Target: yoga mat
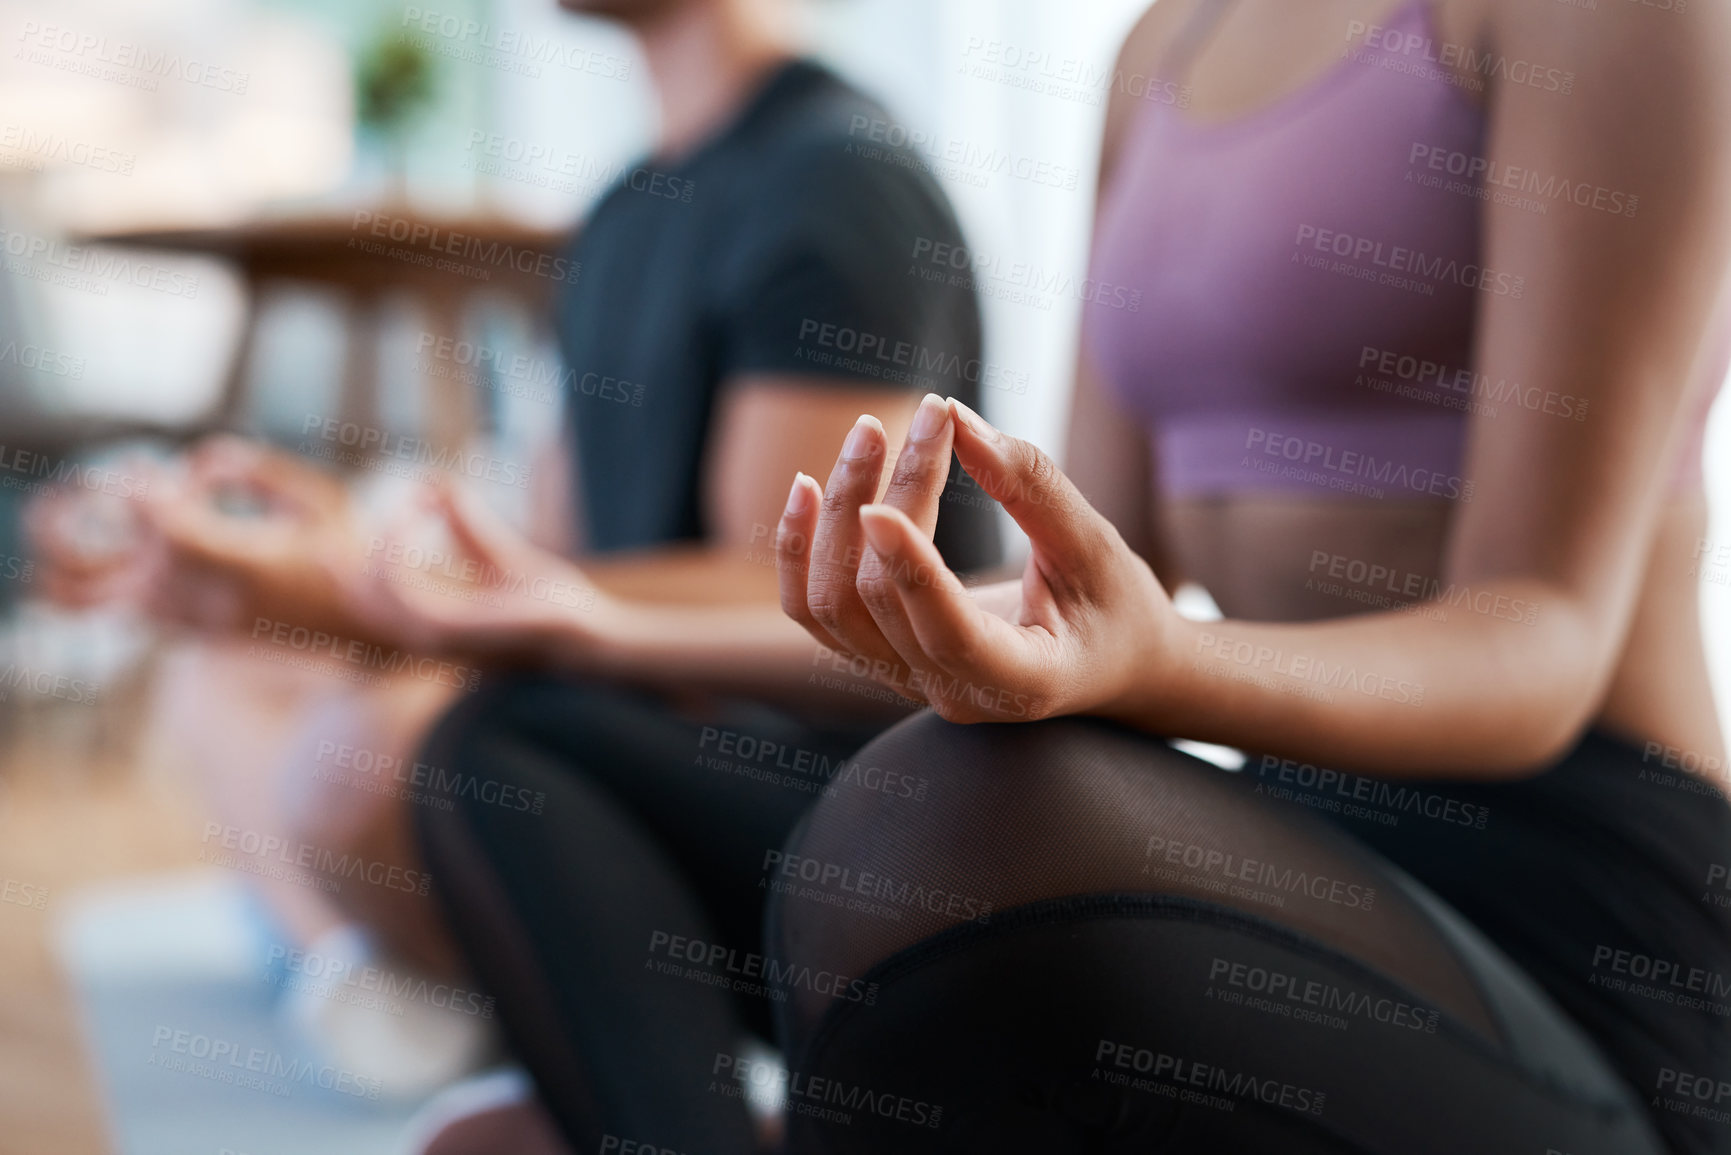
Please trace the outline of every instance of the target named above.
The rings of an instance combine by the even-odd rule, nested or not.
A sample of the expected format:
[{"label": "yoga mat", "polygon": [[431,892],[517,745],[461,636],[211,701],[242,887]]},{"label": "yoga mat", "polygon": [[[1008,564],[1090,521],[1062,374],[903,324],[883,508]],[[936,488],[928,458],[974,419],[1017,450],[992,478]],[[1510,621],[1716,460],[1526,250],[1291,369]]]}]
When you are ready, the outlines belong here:
[{"label": "yoga mat", "polygon": [[275,935],[241,880],[219,871],[196,871],[103,885],[68,894],[54,928],[55,948],[75,996],[84,1041],[103,1101],[112,1149],[126,1155],[401,1155],[418,1103],[369,1098],[369,1073],[333,1068],[297,1041],[273,1012],[277,993],[269,956]]}]

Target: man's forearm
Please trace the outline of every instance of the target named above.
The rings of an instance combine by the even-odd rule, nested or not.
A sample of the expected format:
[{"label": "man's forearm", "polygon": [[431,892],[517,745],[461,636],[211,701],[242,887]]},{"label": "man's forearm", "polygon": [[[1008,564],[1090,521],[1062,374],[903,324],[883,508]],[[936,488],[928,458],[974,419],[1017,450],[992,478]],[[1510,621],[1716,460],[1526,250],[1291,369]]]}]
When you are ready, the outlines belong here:
[{"label": "man's forearm", "polygon": [[[688,545],[658,547],[643,551],[580,559],[579,563],[598,589],[612,597],[636,602],[663,605],[757,605],[778,603],[777,573],[773,540],[743,546]],[[1004,565],[990,572],[962,576],[969,588],[1020,579],[1022,565]]]},{"label": "man's forearm", "polygon": [[761,547],[709,545],[700,544],[656,547],[647,550],[581,559],[579,564],[600,590],[613,597],[637,603],[693,606],[716,605],[774,605],[778,598],[773,542]]},{"label": "man's forearm", "polygon": [[[805,708],[852,715],[899,717],[916,706],[877,682],[862,664],[819,644],[781,612],[773,546],[672,546],[582,562],[586,574],[614,603],[600,639],[575,634],[566,644],[554,643],[555,661],[602,676],[678,689],[723,691]],[[1012,606],[1019,583],[1012,578],[992,592],[979,591],[994,607],[1007,596]],[[592,628],[579,622],[577,632]]]},{"label": "man's forearm", "polygon": [[774,604],[718,605],[662,605],[618,602],[599,631],[581,622],[576,628],[584,632],[563,642],[554,639],[553,662],[602,677],[678,691],[697,690],[759,699],[821,714],[895,720],[918,706],[876,683],[848,657],[818,644]]}]

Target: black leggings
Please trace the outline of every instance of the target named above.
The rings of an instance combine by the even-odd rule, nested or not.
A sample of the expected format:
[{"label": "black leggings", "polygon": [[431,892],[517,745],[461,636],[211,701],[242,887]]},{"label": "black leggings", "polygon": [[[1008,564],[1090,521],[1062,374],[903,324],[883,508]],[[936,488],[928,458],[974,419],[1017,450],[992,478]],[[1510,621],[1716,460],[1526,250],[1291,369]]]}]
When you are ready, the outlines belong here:
[{"label": "black leggings", "polygon": [[868,775],[846,759],[877,727],[811,727],[759,706],[730,702],[709,710],[680,710],[647,694],[583,683],[525,676],[498,680],[458,704],[436,727],[421,759],[475,787],[458,791],[451,812],[417,808],[418,837],[450,926],[478,979],[494,997],[507,1036],[575,1152],[618,1149],[627,1141],[691,1155],[732,1155],[756,1151],[756,1135],[736,1084],[711,1075],[719,1057],[732,1058],[747,1035],[772,1036],[771,1006],[799,984],[825,981],[791,973],[764,952],[762,871],[821,789],[917,789],[917,784]]},{"label": "black leggings", "polygon": [[[426,756],[435,764],[545,794],[539,816],[474,799],[423,817],[423,841],[454,928],[554,1112],[580,1151],[611,1134],[698,1155],[751,1151],[740,1091],[776,1077],[737,1044],[764,1007],[775,1008],[785,1052],[789,1152],[1149,1152],[1626,1153],[1731,1151],[1731,923],[1712,888],[1731,854],[1731,808],[1650,774],[1633,748],[1595,734],[1545,775],[1498,785],[1393,783],[1258,758],[1230,774],[1140,735],[1086,720],[961,728],[922,714],[842,760],[851,735],[820,735],[765,714],[702,725],[650,700],[572,684],[528,681],[476,696],[442,723]],[[788,838],[817,781],[832,773],[831,786]],[[772,925],[766,946],[753,937],[766,896]]]},{"label": "black leggings", "polygon": [[[788,1120],[794,1152],[1350,1152],[1520,1155],[1731,1151],[1731,923],[1723,903],[1731,807],[1643,764],[1638,749],[1594,733],[1544,775],[1498,784],[1400,782],[1355,776],[1258,756],[1230,774],[1136,733],[1077,719],[1023,726],[959,727],[925,715],[901,724],[858,753],[860,761],[929,778],[929,796],[918,805],[838,793],[805,818],[778,873],[770,948],[798,963],[862,973],[879,987],[874,1006],[835,1006],[797,996],[781,1009],[789,1067],[810,1089]],[[847,1098],[867,1107],[829,1113]]]}]

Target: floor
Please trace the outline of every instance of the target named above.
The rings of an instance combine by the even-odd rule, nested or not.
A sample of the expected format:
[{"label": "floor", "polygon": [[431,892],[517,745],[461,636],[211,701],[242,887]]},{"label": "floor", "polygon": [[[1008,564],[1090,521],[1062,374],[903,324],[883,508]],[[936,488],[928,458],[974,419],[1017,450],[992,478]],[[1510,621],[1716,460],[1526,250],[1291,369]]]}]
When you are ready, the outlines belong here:
[{"label": "floor", "polygon": [[[195,865],[197,810],[140,761],[127,697],[98,706],[32,703],[0,707],[0,1121],[0,1155],[101,1155],[109,1150],[98,1089],[82,1045],[74,1004],[53,960],[50,938],[57,899],[91,881]],[[44,908],[35,907],[44,888],[47,893]]]}]

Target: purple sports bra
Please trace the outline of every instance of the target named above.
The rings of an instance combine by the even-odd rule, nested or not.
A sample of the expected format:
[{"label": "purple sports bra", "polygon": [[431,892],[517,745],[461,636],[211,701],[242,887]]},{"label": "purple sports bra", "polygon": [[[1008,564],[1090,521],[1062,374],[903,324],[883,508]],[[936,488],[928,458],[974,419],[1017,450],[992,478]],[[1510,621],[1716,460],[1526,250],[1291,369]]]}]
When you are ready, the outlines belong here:
[{"label": "purple sports bra", "polygon": [[[1543,174],[1512,170],[1484,159],[1485,117],[1435,60],[1427,0],[1410,0],[1322,76],[1274,105],[1221,125],[1196,125],[1173,107],[1149,101],[1129,127],[1121,159],[1101,202],[1091,260],[1093,280],[1133,291],[1098,294],[1084,311],[1082,340],[1116,402],[1148,428],[1162,493],[1176,497],[1260,491],[1385,498],[1471,496],[1471,479],[1461,477],[1466,416],[1521,405],[1569,421],[1589,419],[1587,404],[1575,396],[1475,372],[1471,354],[1477,305],[1483,294],[1521,296],[1531,291],[1516,271],[1481,266],[1480,205],[1491,195],[1533,212],[1634,212],[1638,202],[1603,189],[1582,193]],[[1703,407],[1678,463],[1679,483],[1698,484],[1705,413],[1731,361],[1731,328],[1718,328],[1712,381],[1690,391]]]}]

